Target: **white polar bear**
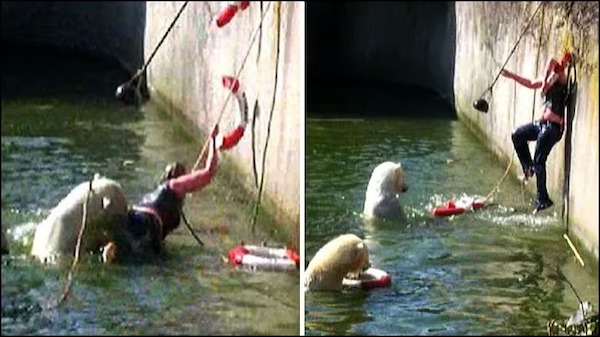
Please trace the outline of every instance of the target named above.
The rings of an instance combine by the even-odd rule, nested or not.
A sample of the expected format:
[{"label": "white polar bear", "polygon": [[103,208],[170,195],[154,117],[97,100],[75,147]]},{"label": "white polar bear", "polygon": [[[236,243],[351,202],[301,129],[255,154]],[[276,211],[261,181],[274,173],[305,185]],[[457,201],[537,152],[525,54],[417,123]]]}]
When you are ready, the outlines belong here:
[{"label": "white polar bear", "polygon": [[[42,262],[55,262],[61,255],[74,254],[83,219],[83,209],[90,186],[90,180],[74,188],[51,212],[36,228],[32,247],[31,254]],[[92,189],[89,195],[86,213],[86,227],[83,234],[81,251],[98,249],[111,238],[116,228],[122,228],[127,215],[127,201],[120,186],[116,181],[105,178],[95,177],[92,181]]]},{"label": "white polar bear", "polygon": [[370,267],[370,263],[368,249],[365,243],[357,236],[353,234],[343,234],[333,239],[326,244],[318,251],[310,262],[304,274],[304,286],[305,290],[340,290],[343,285],[343,281],[345,277],[356,277],[362,272]]},{"label": "white polar bear", "polygon": [[367,188],[363,211],[363,215],[367,218],[372,218],[391,219],[398,218],[402,212],[401,206],[398,199],[400,193],[406,193],[409,187],[406,183],[404,172],[400,163],[388,161],[380,164],[373,170]]}]

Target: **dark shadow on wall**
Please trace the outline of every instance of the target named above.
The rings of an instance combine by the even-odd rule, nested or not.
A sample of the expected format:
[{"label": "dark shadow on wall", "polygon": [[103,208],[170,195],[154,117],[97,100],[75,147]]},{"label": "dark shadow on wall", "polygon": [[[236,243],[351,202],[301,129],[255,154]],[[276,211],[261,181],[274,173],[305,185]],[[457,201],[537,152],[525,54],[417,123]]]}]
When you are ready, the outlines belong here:
[{"label": "dark shadow on wall", "polygon": [[80,2],[58,1],[54,2],[36,1],[2,1],[2,45],[7,43],[38,47],[55,47],[65,50],[83,52],[111,57],[117,60],[128,72],[133,72],[142,66],[144,59],[144,39],[146,15],[146,1],[124,1],[120,2],[98,1]]},{"label": "dark shadow on wall", "polygon": [[[430,112],[455,117],[454,106],[454,75],[456,23],[454,2],[375,2],[346,2],[342,3],[310,2],[306,4],[306,79],[307,113],[311,114],[317,110],[319,115],[326,114],[331,104],[323,101],[339,101],[344,96],[342,88],[353,88],[352,93],[347,95],[363,106],[347,110],[354,115],[402,115],[409,112],[402,108],[402,95],[418,95],[428,100],[439,101],[444,104],[443,112],[430,110]],[[364,92],[386,92],[395,97],[390,97],[391,104],[386,111],[366,109],[357,96]],[[371,101],[370,94],[363,98]]]}]

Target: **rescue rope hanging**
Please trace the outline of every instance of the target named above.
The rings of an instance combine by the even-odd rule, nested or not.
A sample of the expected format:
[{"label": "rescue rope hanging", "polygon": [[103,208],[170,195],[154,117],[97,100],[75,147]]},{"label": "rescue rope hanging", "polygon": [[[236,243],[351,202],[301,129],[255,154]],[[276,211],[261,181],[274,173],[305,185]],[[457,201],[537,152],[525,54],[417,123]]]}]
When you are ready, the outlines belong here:
[{"label": "rescue rope hanging", "polygon": [[189,230],[192,235],[198,243],[200,246],[204,246],[204,244],[200,238],[198,237],[190,224],[187,219],[182,209],[181,212],[181,216],[184,221],[184,223]]},{"label": "rescue rope hanging", "polygon": [[[579,253],[569,237],[569,205],[570,183],[571,151],[572,125],[576,108],[577,75],[576,56],[573,56],[572,62],[569,65],[567,72],[567,94],[565,97],[565,112],[566,116],[565,141],[564,168],[563,203],[562,216],[565,222],[565,231],[563,237],[567,242],[571,250],[582,267],[585,267],[585,264]],[[575,1],[571,1],[567,15],[567,24],[571,24],[570,18]],[[571,79],[571,70],[573,70],[573,79]],[[573,43],[573,47],[575,47],[575,43]],[[574,40],[573,36],[570,37]]]},{"label": "rescue rope hanging", "polygon": [[273,93],[269,118],[267,125],[267,131],[261,166],[261,176],[258,193],[251,225],[252,233],[255,233],[255,227],[258,215],[259,206],[261,201],[264,183],[266,157],[269,141],[271,128],[271,124],[275,107],[277,91],[278,77],[278,73],[280,54],[281,19],[280,15],[281,13],[281,2],[277,1],[275,9],[276,21],[276,48],[275,69]]},{"label": "rescue rope hanging", "polygon": [[[162,45],[168,35],[172,30],[175,24],[190,1],[185,1],[181,7],[173,20],[154,49],[152,53],[141,69],[139,69],[130,80],[117,87],[116,94],[116,99],[127,104],[132,104],[138,101],[141,94],[139,90],[142,82],[140,78],[146,71],[151,61],[152,61],[158,50]],[[134,88],[133,84],[137,79],[137,87]]]},{"label": "rescue rope hanging", "polygon": [[[511,154],[509,162],[503,175],[493,188],[483,199],[479,198],[463,198],[455,202],[454,200],[449,200],[445,205],[433,208],[432,213],[435,216],[447,216],[461,214],[468,210],[482,208],[492,197],[498,190],[499,187],[506,177],[507,177],[513,162],[514,155]],[[489,109],[489,103],[482,97],[488,92],[492,93],[492,89],[499,78],[502,71],[516,50],[520,42],[532,23],[537,13],[545,3],[541,2],[533,13],[526,26],[521,33],[518,39],[491,85],[480,95],[480,99],[473,102],[473,107],[477,110],[481,112],[487,113]]]},{"label": "rescue rope hanging", "polygon": [[529,28],[538,11],[541,9],[545,2],[540,2],[537,8],[534,12],[526,26],[521,33],[518,39],[506,60],[500,69],[494,80],[490,86],[479,96],[480,98],[473,102],[473,107],[480,112],[487,113],[489,109],[489,105],[486,99],[484,99],[484,95],[490,92],[490,98],[492,94],[492,89],[495,84],[499,78],[503,69],[505,67],[518,46],[521,40]]},{"label": "rescue rope hanging", "polygon": [[257,96],[254,107],[252,120],[251,133],[252,162],[253,175],[255,187],[258,189],[259,185],[258,180],[258,174],[256,156],[256,134],[255,130],[257,118],[260,112],[259,109],[259,100]]},{"label": "rescue rope hanging", "polygon": [[86,227],[87,221],[87,210],[90,196],[93,192],[92,184],[94,179],[89,181],[89,188],[86,194],[85,202],[83,206],[83,210],[82,221],[80,230],[78,234],[77,241],[74,258],[71,268],[67,277],[67,281],[64,288],[62,293],[56,305],[56,306],[60,306],[67,298],[71,291],[74,273],[75,270],[79,263],[81,247],[83,235]]},{"label": "rescue rope hanging", "polygon": [[[539,31],[538,47],[537,50],[535,66],[535,74],[537,75],[539,71],[539,62],[542,42],[542,38],[544,29],[545,13],[545,7],[542,7],[541,16],[541,21]],[[531,114],[531,120],[532,122],[535,118],[535,110],[537,95],[536,91],[533,91],[533,98]],[[515,85],[516,87],[516,82]]]},{"label": "rescue rope hanging", "polygon": [[[571,160],[571,144],[572,122],[574,118],[577,85],[576,62],[576,58],[574,55],[567,71],[567,94],[565,97],[565,112],[566,116],[565,139],[564,169],[563,202],[562,216],[566,224],[565,232],[568,236],[569,228],[569,208],[569,202],[568,204],[570,189],[570,175],[569,175]],[[566,21],[566,25],[572,26],[570,18],[575,1],[571,1],[567,14]],[[573,70],[573,79],[571,79],[571,70]],[[570,37],[574,40],[572,33]],[[575,47],[574,43],[571,44]]]},{"label": "rescue rope hanging", "polygon": [[[244,68],[253,46],[260,30],[260,25],[253,33],[252,37],[250,41],[245,55],[238,70],[237,71],[234,76],[235,79],[239,79],[239,77]],[[192,169],[192,170],[196,170],[200,164],[208,149],[208,145],[210,142],[210,132],[206,140],[198,158]],[[228,103],[233,93],[231,90],[227,95],[224,103],[216,121],[215,125],[219,124],[223,116]],[[265,7],[267,7],[261,16],[260,22],[262,23],[268,12],[271,2]]]}]

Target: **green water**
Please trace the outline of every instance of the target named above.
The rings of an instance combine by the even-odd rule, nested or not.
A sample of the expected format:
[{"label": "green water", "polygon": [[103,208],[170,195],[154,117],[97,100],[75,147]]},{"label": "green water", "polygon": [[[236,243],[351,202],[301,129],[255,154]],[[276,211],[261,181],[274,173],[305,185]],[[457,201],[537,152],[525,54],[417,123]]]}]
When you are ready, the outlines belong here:
[{"label": "green water", "polygon": [[[463,194],[486,196],[501,178],[507,165],[494,158],[464,125],[433,110],[444,108],[425,100],[413,102],[410,97],[397,92],[388,96],[388,102],[376,102],[367,95],[349,96],[338,101],[349,105],[330,103],[312,111],[346,114],[350,111],[358,114],[376,108],[392,110],[400,106],[407,117],[368,119],[326,119],[308,118],[306,126],[305,248],[307,261],[329,240],[342,233],[354,233],[367,239],[373,266],[387,271],[392,277],[392,286],[369,291],[307,292],[305,302],[305,329],[307,335],[341,334],[346,335],[493,335],[546,335],[546,324],[549,319],[565,320],[577,309],[578,301],[572,290],[559,276],[564,275],[575,287],[580,296],[598,308],[598,268],[587,264],[585,270],[577,263],[562,236],[564,228],[559,219],[560,210],[556,209],[532,216],[532,195],[522,192],[516,178],[506,178],[494,198],[495,204],[478,211],[450,218],[433,219],[430,215],[431,208]],[[370,174],[376,165],[387,160],[402,162],[410,189],[400,199],[406,218],[382,223],[366,222],[360,217]]]},{"label": "green water", "polygon": [[59,298],[69,267],[45,267],[31,261],[27,256],[33,233],[22,236],[18,233],[41,220],[74,186],[98,173],[119,180],[132,203],[154,188],[165,165],[176,159],[192,167],[205,138],[190,133],[184,123],[151,103],[138,110],[118,105],[113,98],[114,89],[127,78],[113,64],[100,60],[38,52],[3,54],[2,85],[2,226],[8,230],[11,254],[2,258],[2,334],[231,334],[299,334],[299,290],[298,273],[259,272],[234,268],[222,262],[222,256],[242,240],[248,243],[267,241],[273,244],[287,241],[264,212],[260,213],[258,230],[254,235],[249,228],[254,204],[241,187],[226,154],[222,156],[222,167],[209,186],[187,198],[185,209],[188,218],[206,244],[199,246],[183,225],[167,238],[165,255],[142,265],[103,266],[94,257],[85,257],[75,277],[73,292],[60,308],[48,309]]}]

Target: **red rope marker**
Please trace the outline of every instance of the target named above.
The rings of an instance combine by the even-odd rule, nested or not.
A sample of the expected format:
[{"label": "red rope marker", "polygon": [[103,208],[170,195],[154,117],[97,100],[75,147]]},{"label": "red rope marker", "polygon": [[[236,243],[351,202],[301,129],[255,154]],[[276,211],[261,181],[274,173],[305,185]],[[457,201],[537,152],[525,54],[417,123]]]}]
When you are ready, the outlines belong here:
[{"label": "red rope marker", "polygon": [[229,89],[231,90],[233,94],[237,94],[238,90],[239,90],[240,86],[239,80],[235,78],[232,76],[223,76],[222,79],[222,83],[224,87]]}]

